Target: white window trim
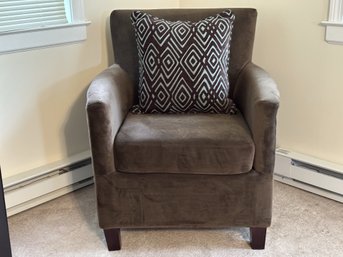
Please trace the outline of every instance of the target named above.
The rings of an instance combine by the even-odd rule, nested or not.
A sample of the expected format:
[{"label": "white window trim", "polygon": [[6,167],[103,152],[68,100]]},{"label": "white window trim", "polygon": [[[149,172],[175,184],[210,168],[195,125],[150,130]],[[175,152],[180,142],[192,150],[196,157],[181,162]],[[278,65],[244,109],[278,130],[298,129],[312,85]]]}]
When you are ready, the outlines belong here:
[{"label": "white window trim", "polygon": [[328,43],[337,44],[343,44],[343,0],[330,0],[328,21],[322,21],[321,24],[325,26],[326,26],[326,31],[325,38]]},{"label": "white window trim", "polygon": [[87,33],[86,26],[91,23],[85,19],[84,11],[83,0],[65,0],[65,4],[70,6],[70,12],[67,12],[68,24],[23,30],[16,31],[2,32],[0,34],[0,54],[15,52],[51,46],[84,41],[87,37]]}]

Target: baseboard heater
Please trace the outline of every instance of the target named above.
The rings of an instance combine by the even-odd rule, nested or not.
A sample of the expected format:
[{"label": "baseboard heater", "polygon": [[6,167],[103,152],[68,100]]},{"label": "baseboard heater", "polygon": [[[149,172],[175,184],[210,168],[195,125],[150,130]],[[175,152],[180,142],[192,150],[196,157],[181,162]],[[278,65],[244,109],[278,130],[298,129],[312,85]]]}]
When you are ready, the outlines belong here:
[{"label": "baseboard heater", "polygon": [[66,159],[24,172],[14,176],[6,178],[3,180],[7,213],[8,216],[13,215],[68,193],[75,190],[93,183],[93,176],[91,164],[90,152],[86,151],[72,156]]},{"label": "baseboard heater", "polygon": [[318,159],[313,157],[279,148],[276,151],[276,158],[274,174],[274,179],[281,182],[300,188],[343,203],[343,165],[338,164]]}]

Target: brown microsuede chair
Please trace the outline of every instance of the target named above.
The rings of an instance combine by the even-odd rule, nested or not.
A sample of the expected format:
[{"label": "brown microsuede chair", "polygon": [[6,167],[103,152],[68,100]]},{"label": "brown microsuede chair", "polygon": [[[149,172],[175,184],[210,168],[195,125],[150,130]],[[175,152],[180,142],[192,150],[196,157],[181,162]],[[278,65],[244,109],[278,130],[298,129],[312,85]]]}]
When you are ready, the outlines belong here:
[{"label": "brown microsuede chair", "polygon": [[[266,228],[271,225],[273,176],[275,149],[276,117],[279,104],[279,94],[275,83],[265,71],[251,62],[257,13],[255,9],[241,9],[231,8],[236,17],[232,36],[229,74],[230,84],[230,95],[240,111],[236,115],[218,114],[133,114],[128,110],[138,102],[137,90],[138,80],[138,58],[134,32],[130,18],[132,10],[116,10],[112,12],[110,21],[112,36],[115,64],[98,75],[90,85],[87,95],[87,112],[96,189],[99,224],[104,231],[109,251],[121,249],[120,238],[120,228],[222,228],[234,226],[250,228],[251,244],[252,249],[264,249]],[[155,16],[169,20],[182,20],[197,21],[220,12],[226,9],[166,9],[162,10],[144,10]],[[154,172],[149,171],[152,166]]]}]

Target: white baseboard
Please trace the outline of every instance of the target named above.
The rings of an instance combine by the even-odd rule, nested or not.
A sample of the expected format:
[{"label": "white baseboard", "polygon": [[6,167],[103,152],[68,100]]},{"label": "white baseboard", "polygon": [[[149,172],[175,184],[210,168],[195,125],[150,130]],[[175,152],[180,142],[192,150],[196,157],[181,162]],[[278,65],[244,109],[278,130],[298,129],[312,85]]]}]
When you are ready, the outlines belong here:
[{"label": "white baseboard", "polygon": [[57,198],[64,195],[69,193],[86,186],[93,184],[93,180],[94,179],[90,178],[82,182],[67,186],[54,191],[46,194],[44,194],[33,199],[23,202],[20,203],[12,207],[8,208],[6,208],[7,210],[7,216],[9,217],[16,214],[24,211],[37,206],[41,204]]},{"label": "white baseboard", "polygon": [[275,167],[274,174],[274,179],[292,186],[335,200],[339,202],[343,202],[343,165],[326,161],[299,153],[278,148],[276,151]]},{"label": "white baseboard", "polygon": [[[81,155],[82,159],[77,158],[63,166],[59,166],[56,170],[51,169],[43,175],[42,167],[37,168],[37,172],[31,171],[25,174],[30,176],[21,175],[4,180],[4,193],[7,212],[8,217],[46,202],[93,183],[93,177],[92,166],[89,162],[89,156],[85,160],[84,155]],[[78,163],[80,160],[82,167],[76,167],[71,166]],[[83,165],[81,161],[88,160],[88,163]]]},{"label": "white baseboard", "polygon": [[339,202],[343,203],[343,196],[336,194],[326,190],[316,187],[313,185],[306,184],[299,181],[294,180],[290,178],[283,177],[276,174],[274,174],[274,180],[293,186],[312,193],[331,199]]}]

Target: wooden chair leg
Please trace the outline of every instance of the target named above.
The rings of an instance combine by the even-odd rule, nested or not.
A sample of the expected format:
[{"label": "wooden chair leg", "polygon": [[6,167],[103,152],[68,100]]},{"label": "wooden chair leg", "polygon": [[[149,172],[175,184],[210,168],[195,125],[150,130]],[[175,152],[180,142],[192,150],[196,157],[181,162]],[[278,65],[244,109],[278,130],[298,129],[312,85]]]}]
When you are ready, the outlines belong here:
[{"label": "wooden chair leg", "polygon": [[118,228],[113,228],[111,229],[104,229],[104,232],[107,244],[108,250],[111,251],[120,250],[121,248],[121,244],[120,229]]},{"label": "wooden chair leg", "polygon": [[265,247],[266,232],[267,228],[250,228],[250,239],[251,248],[256,250],[257,249],[264,249]]}]

